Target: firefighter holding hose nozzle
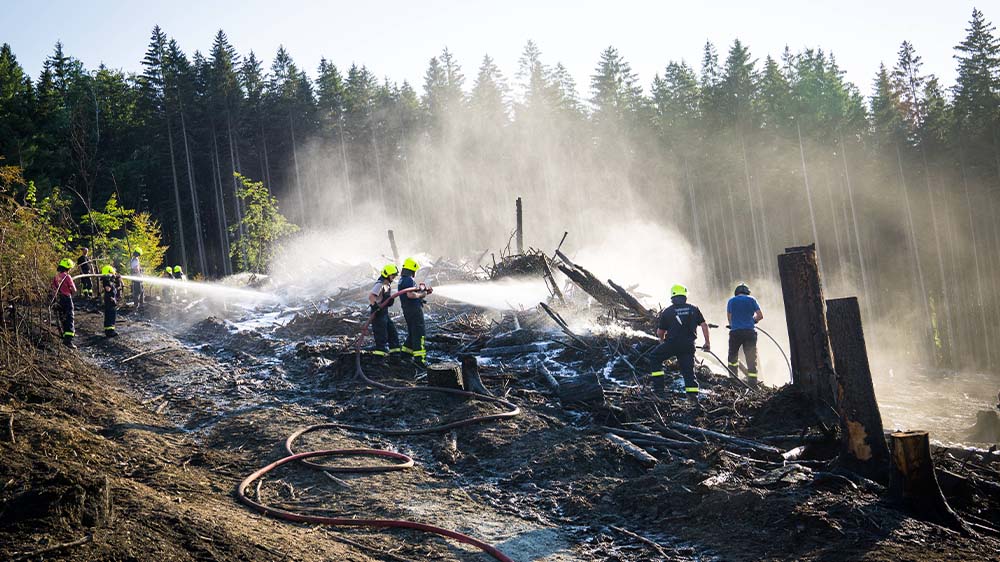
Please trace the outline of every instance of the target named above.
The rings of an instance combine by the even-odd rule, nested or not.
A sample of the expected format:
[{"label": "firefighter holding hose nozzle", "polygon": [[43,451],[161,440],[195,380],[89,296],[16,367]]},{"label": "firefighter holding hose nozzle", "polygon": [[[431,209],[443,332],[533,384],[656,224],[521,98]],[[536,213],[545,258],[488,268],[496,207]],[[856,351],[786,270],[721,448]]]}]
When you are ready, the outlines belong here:
[{"label": "firefighter holding hose nozzle", "polygon": [[665,392],[664,372],[662,368],[663,361],[671,357],[676,357],[684,382],[686,398],[697,407],[699,387],[694,371],[695,342],[697,337],[697,330],[700,326],[705,341],[702,347],[706,352],[710,350],[709,328],[699,308],[687,302],[688,290],[684,285],[676,284],[671,289],[671,299],[672,305],[661,312],[657,326],[656,335],[662,342],[648,354],[647,359],[656,371],[651,372],[654,392],[661,397]]},{"label": "firefighter holding hose nozzle", "polygon": [[399,361],[399,355],[402,351],[400,347],[398,333],[388,312],[395,300],[391,298],[392,292],[392,282],[398,274],[398,270],[395,264],[386,264],[381,271],[379,279],[375,283],[368,296],[370,306],[369,310],[373,314],[372,325],[375,347],[371,353],[382,360],[387,356],[395,363]]},{"label": "firefighter holding hose nozzle", "polygon": [[64,258],[57,264],[57,272],[51,284],[53,295],[53,301],[57,301],[64,345],[70,348],[76,349],[73,339],[75,335],[74,308],[73,295],[78,291],[69,272],[76,265],[71,258]]},{"label": "firefighter holding hose nozzle", "polygon": [[425,341],[426,331],[423,310],[424,300],[427,295],[432,293],[433,289],[422,283],[416,284],[414,276],[421,266],[412,258],[405,258],[398,286],[399,291],[415,287],[419,289],[401,296],[401,305],[407,326],[407,336],[402,348],[403,352],[411,355],[414,364],[418,367],[424,367],[426,363],[426,353]]}]

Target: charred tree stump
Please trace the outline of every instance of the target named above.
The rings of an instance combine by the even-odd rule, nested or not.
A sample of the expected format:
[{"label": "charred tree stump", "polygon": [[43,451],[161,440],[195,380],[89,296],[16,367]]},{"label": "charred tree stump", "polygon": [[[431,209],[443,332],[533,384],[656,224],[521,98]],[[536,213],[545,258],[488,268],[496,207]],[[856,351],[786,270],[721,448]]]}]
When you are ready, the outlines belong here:
[{"label": "charred tree stump", "polygon": [[480,376],[477,356],[470,354],[464,354],[459,356],[461,363],[462,380],[464,389],[469,391],[488,396],[493,396],[484,385]]},{"label": "charred tree stump", "polygon": [[399,258],[399,254],[397,246],[395,239],[393,230],[389,229],[388,232],[388,238],[390,243],[391,249],[393,255],[394,263],[399,264],[400,262]]},{"label": "charred tree stump", "polygon": [[827,300],[827,318],[837,381],[837,402],[841,431],[840,463],[847,468],[883,484],[888,482],[890,461],[879,408],[873,385],[858,301],[856,297]]},{"label": "charred tree stump", "polygon": [[461,366],[459,364],[451,362],[443,362],[441,363],[429,364],[427,367],[427,383],[431,386],[464,390]]},{"label": "charred tree stump", "polygon": [[518,254],[523,254],[523,213],[522,200],[519,196],[516,200],[516,250]]},{"label": "charred tree stump", "polygon": [[568,406],[572,404],[580,404],[588,406],[596,406],[603,405],[605,401],[604,391],[596,373],[583,375],[573,379],[560,382],[558,391],[560,401],[564,406]]},{"label": "charred tree stump", "polygon": [[977,414],[977,419],[975,425],[971,430],[967,438],[970,441],[985,443],[1000,443],[1000,416],[997,411],[991,410],[980,410]]},{"label": "charred tree stump", "polygon": [[922,517],[939,523],[969,536],[974,534],[967,524],[950,507],[942,492],[936,476],[930,451],[928,432],[920,431],[891,433],[892,448],[891,452],[892,466],[889,491],[891,496]]},{"label": "charred tree stump", "polygon": [[777,257],[788,331],[794,385],[813,401],[814,409],[822,422],[833,422],[835,417],[836,392],[836,380],[830,346],[823,294],[816,253],[815,244],[803,247],[786,248],[785,253]]}]

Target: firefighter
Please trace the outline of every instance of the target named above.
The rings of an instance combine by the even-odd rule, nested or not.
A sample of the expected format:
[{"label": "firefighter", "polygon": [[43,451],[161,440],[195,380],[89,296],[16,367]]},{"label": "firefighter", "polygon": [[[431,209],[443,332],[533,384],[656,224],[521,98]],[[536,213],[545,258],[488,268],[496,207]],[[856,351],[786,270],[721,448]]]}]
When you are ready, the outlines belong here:
[{"label": "firefighter", "polygon": [[750,288],[746,284],[741,282],[734,290],[734,296],[727,301],[727,316],[730,330],[727,362],[730,370],[734,376],[738,376],[738,355],[741,347],[747,363],[747,382],[752,386],[756,386],[758,382],[758,367],[757,334],[755,325],[763,319],[763,314],[758,302],[751,294]]},{"label": "firefighter", "polygon": [[70,258],[63,258],[57,266],[57,273],[53,279],[51,285],[53,296],[53,300],[58,302],[62,332],[63,344],[70,348],[76,348],[73,339],[75,335],[74,312],[73,296],[77,290],[72,278],[68,273],[74,266],[74,261]]},{"label": "firefighter", "polygon": [[[136,309],[140,309],[144,303],[144,292],[142,282],[137,280],[133,280],[132,285],[132,294]],[[133,251],[130,263],[130,273],[134,276],[142,276],[143,270],[139,259],[143,252],[141,248],[137,248]]]},{"label": "firefighter", "polygon": [[97,273],[89,256],[89,248],[83,247],[81,250],[81,254],[76,261],[82,276],[81,281],[80,293],[83,298],[90,299],[94,299],[94,293],[93,289],[94,285],[93,278],[86,276]]},{"label": "firefighter", "polygon": [[426,356],[425,337],[426,333],[423,306],[427,295],[434,291],[423,283],[416,285],[414,275],[420,268],[419,264],[412,258],[405,258],[398,286],[399,291],[417,286],[419,290],[408,293],[400,297],[402,310],[407,326],[407,336],[402,348],[403,352],[412,355],[413,363],[419,367],[426,366]]},{"label": "firefighter", "polygon": [[[647,359],[655,369],[662,369],[662,362],[671,357],[676,357],[684,381],[685,391],[688,400],[697,404],[699,388],[694,372],[694,363],[695,343],[697,336],[696,330],[700,327],[705,341],[702,348],[706,351],[710,351],[710,342],[708,326],[699,308],[687,302],[688,290],[684,285],[676,284],[671,289],[671,299],[672,305],[661,312],[658,322],[656,334],[661,343],[650,352]],[[665,392],[664,370],[657,370],[650,373],[655,393],[662,396]]]},{"label": "firefighter", "polygon": [[107,339],[118,336],[115,326],[117,314],[117,307],[121,298],[121,281],[114,268],[110,265],[102,266],[101,289],[103,301],[104,323],[104,334]]},{"label": "firefighter", "polygon": [[375,343],[375,348],[371,351],[375,355],[383,358],[387,356],[397,363],[401,350],[399,342],[398,333],[390,316],[389,311],[395,299],[390,298],[392,293],[391,284],[399,272],[395,264],[386,264],[381,271],[379,279],[375,283],[368,296],[370,305],[369,309],[373,316],[372,321],[372,326]]},{"label": "firefighter", "polygon": [[[164,286],[162,290],[163,297],[164,303],[172,303],[172,292],[170,286]],[[162,277],[166,279],[174,279],[172,266],[165,266],[164,271]]]},{"label": "firefighter", "polygon": [[173,278],[176,280],[186,281],[186,276],[183,271],[180,265],[176,265],[173,269]]}]

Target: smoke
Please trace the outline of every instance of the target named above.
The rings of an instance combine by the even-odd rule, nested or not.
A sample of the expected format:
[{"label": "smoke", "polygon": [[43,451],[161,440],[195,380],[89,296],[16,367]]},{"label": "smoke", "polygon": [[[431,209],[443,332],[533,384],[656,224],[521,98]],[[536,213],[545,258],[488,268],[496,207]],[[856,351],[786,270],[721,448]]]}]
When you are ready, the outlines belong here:
[{"label": "smoke", "polygon": [[473,283],[450,284],[434,287],[433,297],[440,297],[496,310],[515,310],[531,308],[536,306],[541,302],[546,302],[551,295],[543,280],[539,279],[528,280],[506,279],[497,281]]}]

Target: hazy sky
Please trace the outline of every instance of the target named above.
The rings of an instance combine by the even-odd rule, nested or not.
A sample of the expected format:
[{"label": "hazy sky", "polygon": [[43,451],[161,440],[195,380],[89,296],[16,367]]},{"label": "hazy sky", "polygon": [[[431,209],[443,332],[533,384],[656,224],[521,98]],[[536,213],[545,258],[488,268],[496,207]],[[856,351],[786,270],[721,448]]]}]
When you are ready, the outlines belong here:
[{"label": "hazy sky", "polygon": [[1000,6],[991,2],[912,0],[767,1],[763,0],[667,1],[576,1],[512,0],[487,2],[428,0],[388,0],[343,2],[252,0],[226,1],[136,1],[0,0],[0,42],[10,43],[20,63],[35,78],[56,41],[61,39],[67,53],[82,60],[88,68],[104,65],[137,72],[153,26],[158,23],[189,55],[196,50],[208,51],[216,31],[222,27],[240,55],[253,50],[268,65],[282,43],[299,66],[313,76],[321,56],[345,70],[353,62],[366,65],[379,77],[410,81],[419,91],[428,60],[446,46],[457,56],[470,86],[483,55],[489,53],[511,80],[526,40],[535,39],[547,64],[562,62],[576,78],[581,95],[589,98],[589,80],[602,49],[613,44],[630,63],[647,93],[651,79],[673,59],[684,59],[697,68],[706,39],[716,44],[722,58],[735,37],[741,39],[761,62],[767,54],[779,55],[786,44],[794,50],[815,46],[833,52],[847,77],[867,93],[880,61],[892,66],[900,43],[909,39],[923,58],[925,72],[938,74],[946,87],[955,82],[954,46],[962,40],[974,5],[979,7],[990,21],[1000,21]]}]

